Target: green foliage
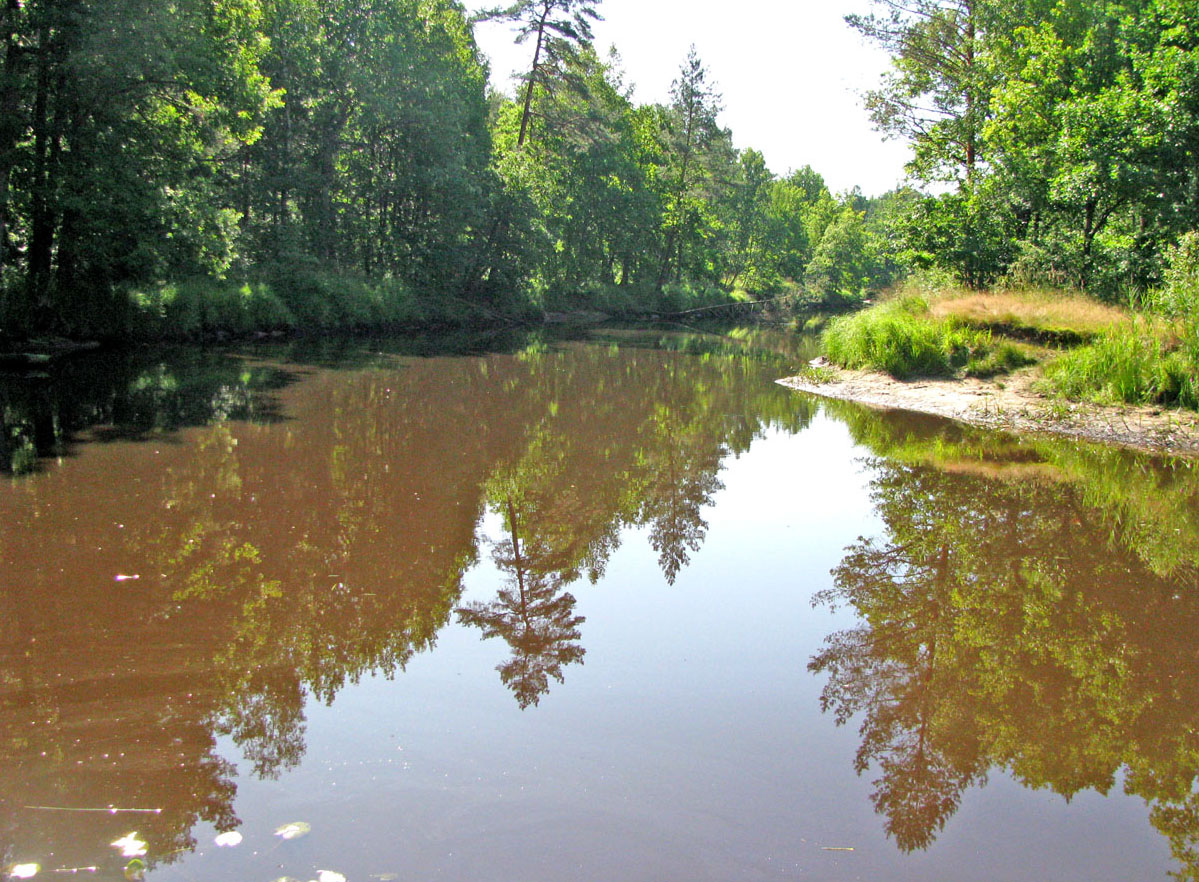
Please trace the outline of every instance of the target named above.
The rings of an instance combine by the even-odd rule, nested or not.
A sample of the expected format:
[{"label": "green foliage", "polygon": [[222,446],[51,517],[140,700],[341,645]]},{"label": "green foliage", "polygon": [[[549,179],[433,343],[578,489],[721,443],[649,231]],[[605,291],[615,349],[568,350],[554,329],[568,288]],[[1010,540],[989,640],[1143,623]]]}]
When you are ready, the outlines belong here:
[{"label": "green foliage", "polygon": [[1013,246],[1009,225],[1010,213],[1000,199],[996,199],[990,188],[964,185],[955,192],[909,200],[890,221],[905,262],[920,270],[938,270],[950,273],[968,287],[983,287],[998,278],[1010,264]]},{"label": "green foliage", "polygon": [[[615,54],[601,60],[590,43],[597,5],[589,0],[520,2],[469,21],[454,0],[190,0],[160,9],[136,0],[31,0],[3,12],[0,59],[0,315],[4,334],[207,335],[290,329],[367,328],[399,323],[528,317],[542,310],[601,309],[638,314],[720,303],[732,292],[753,300],[807,283],[811,299],[852,303],[896,277],[888,226],[872,219],[874,204],[854,192],[835,198],[810,167],[778,179],[758,151],[734,149],[731,133],[717,124],[721,96],[693,48],[663,105],[634,105]],[[486,93],[486,70],[471,29],[487,19],[513,24],[532,50],[531,64],[514,101]]]},{"label": "green foliage", "polygon": [[[973,289],[999,282],[1084,289],[1112,302],[1138,291],[1144,303],[1173,318],[1194,313],[1194,231],[1199,225],[1199,12],[1180,0],[1106,4],[936,0],[877,1],[877,13],[850,16],[848,23],[892,53],[893,70],[866,102],[879,129],[912,142],[912,187],[869,199],[854,191],[835,195],[809,166],[779,178],[756,150],[735,150],[731,133],[719,125],[720,91],[693,48],[663,104],[635,105],[616,55],[600,59],[591,43],[593,0],[523,0],[470,21],[455,0],[189,0],[162,7],[135,0],[31,0],[4,7],[0,39],[0,320],[8,336],[44,332],[119,336],[131,321],[146,325],[145,309],[128,310],[126,292],[199,277],[266,280],[277,299],[211,293],[177,315],[190,328],[295,325],[318,328],[459,317],[473,309],[493,317],[624,304],[635,313],[680,300],[676,285],[762,297],[802,286],[808,300],[842,308],[891,286],[911,270],[946,272]],[[472,28],[487,19],[512,24],[533,55],[516,97],[491,96]]]},{"label": "green foliage", "polygon": [[1091,343],[1067,353],[1047,367],[1046,374],[1052,388],[1066,397],[1112,403],[1177,405],[1199,410],[1199,335],[1193,325],[1177,339],[1169,331],[1143,322],[1127,326],[1110,330]]},{"label": "green foliage", "polygon": [[910,206],[895,227],[906,262],[917,267],[940,266],[954,271],[960,281],[975,288],[1005,276],[1020,284],[1082,288],[1113,301],[1129,290],[1155,287],[1169,245],[1199,222],[1193,197],[1199,153],[1199,17],[1195,5],[1171,0],[1108,4],[1056,3],[1009,4],[995,0],[914,0],[900,4],[877,0],[878,14],[849,16],[849,23],[892,53],[892,71],[881,88],[869,94],[866,103],[881,131],[910,138],[914,150],[909,170],[918,181],[936,185],[936,194]]},{"label": "green foliage", "polygon": [[130,332],[139,337],[187,337],[242,336],[280,331],[309,333],[337,329],[377,329],[418,324],[464,324],[481,319],[478,310],[454,308],[450,301],[420,302],[402,282],[392,279],[374,281],[312,269],[275,267],[268,281],[243,282],[197,277],[178,283],[137,289],[130,293]]},{"label": "green foliage", "polygon": [[258,67],[267,44],[260,31],[261,9],[256,0],[178,3],[168,7],[127,0],[64,3],[36,0],[5,12],[7,52],[0,75],[0,100],[5,116],[0,135],[0,264],[21,277],[27,324],[33,329],[109,334],[120,328],[122,298],[114,290],[121,283],[201,272],[221,272],[229,266],[237,233],[236,217],[227,200],[225,164],[233,153],[259,138],[263,114],[280,99]]},{"label": "green foliage", "polygon": [[1199,322],[1199,231],[1192,230],[1182,235],[1176,245],[1171,246],[1166,253],[1167,268],[1164,275],[1164,284],[1153,304],[1156,310],[1167,316],[1194,323]]},{"label": "green foliage", "polygon": [[805,269],[804,285],[826,303],[834,306],[857,302],[863,299],[869,278],[863,215],[847,203],[836,215],[822,232],[811,259]]},{"label": "green foliage", "polygon": [[129,295],[133,314],[130,321],[131,328],[136,335],[146,337],[180,335],[190,337],[216,335],[244,335],[254,331],[288,330],[296,328],[296,319],[289,308],[277,297],[269,285],[217,281],[205,278],[195,278],[150,289],[137,289]]},{"label": "green foliage", "polygon": [[830,360],[846,368],[883,371],[898,378],[917,376],[948,376],[963,368],[973,372],[984,371],[1012,361],[1012,354],[993,354],[990,333],[965,327],[952,319],[935,320],[928,317],[929,305],[922,297],[904,296],[854,314],[835,318],[823,333],[823,345]]}]

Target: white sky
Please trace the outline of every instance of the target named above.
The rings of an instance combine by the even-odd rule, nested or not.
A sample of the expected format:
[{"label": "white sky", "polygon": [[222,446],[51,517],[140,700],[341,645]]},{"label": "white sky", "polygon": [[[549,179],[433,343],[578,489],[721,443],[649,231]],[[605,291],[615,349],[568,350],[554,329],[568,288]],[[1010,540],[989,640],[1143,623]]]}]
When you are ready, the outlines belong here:
[{"label": "white sky", "polygon": [[[605,20],[595,24],[595,43],[602,55],[613,44],[622,56],[627,83],[634,84],[637,103],[664,102],[692,43],[723,96],[722,124],[731,129],[737,147],[761,150],[771,170],[780,174],[807,164],[822,174],[834,193],[859,185],[866,195],[879,195],[901,181],[909,149],[900,141],[885,141],[872,128],[859,94],[876,85],[889,60],[884,52],[867,43],[842,20],[845,13],[869,11],[869,0],[612,0],[604,0],[598,7]],[[511,72],[528,67],[532,50],[531,41],[518,48],[507,24],[480,24],[476,30],[477,40],[491,61],[493,84],[511,93]],[[466,0],[471,10],[500,4],[493,0]]]}]

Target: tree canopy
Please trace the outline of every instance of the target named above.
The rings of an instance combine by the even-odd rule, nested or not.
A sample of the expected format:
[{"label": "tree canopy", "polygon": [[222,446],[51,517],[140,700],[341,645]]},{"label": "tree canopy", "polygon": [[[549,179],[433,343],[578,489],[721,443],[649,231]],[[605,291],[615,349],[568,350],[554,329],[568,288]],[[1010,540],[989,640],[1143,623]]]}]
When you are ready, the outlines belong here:
[{"label": "tree canopy", "polygon": [[[1161,283],[1170,251],[1199,222],[1199,14],[1183,0],[1126,0],[1102,4],[1032,0],[876,0],[874,12],[849,17],[848,24],[892,53],[892,69],[865,101],[881,133],[911,142],[910,188],[879,196],[831,192],[810,167],[778,174],[722,125],[718,78],[692,46],[664,103],[634,103],[617,55],[601,56],[591,42],[599,0],[526,0],[470,18],[454,0],[187,0],[166,6],[138,0],[7,0],[0,19],[0,338],[42,333],[119,335],[164,324],[180,332],[367,325],[588,307],[649,314],[699,303],[793,292],[826,304],[858,301],[913,269],[937,268],[974,287],[1000,279],[1084,287],[1106,296]],[[514,97],[491,91],[473,31],[485,22],[508,23],[531,54]]]}]

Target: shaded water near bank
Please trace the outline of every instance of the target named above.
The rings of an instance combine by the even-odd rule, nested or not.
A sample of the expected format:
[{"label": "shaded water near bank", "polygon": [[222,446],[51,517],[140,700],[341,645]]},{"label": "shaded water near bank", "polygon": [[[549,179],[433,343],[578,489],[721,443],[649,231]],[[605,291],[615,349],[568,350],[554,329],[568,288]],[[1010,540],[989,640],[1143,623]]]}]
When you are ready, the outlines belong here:
[{"label": "shaded water near bank", "polygon": [[0,382],[4,418],[0,494],[0,856],[6,869],[81,870],[87,878],[122,879],[131,857],[111,843],[144,843],[147,878],[317,879],[322,870],[351,879],[1151,879],[1199,872],[1199,479],[1191,463],[1068,442],[1023,441],[938,420],[815,400],[774,384],[812,356],[801,337],[767,333],[604,330],[585,335],[330,343],[229,352],[125,353],[72,361],[55,374]]}]

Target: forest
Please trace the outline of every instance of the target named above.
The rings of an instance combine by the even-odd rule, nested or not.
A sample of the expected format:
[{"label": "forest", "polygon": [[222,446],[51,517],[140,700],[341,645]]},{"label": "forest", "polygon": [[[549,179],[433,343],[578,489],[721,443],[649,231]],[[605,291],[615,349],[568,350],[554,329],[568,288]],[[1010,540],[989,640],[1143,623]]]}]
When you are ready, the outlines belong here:
[{"label": "forest", "polygon": [[[510,320],[577,308],[643,316],[707,303],[786,296],[793,302],[841,307],[859,302],[908,274],[924,273],[972,288],[1000,283],[1062,287],[1125,303],[1199,264],[1199,7],[1188,0],[1020,0],[875,0],[871,14],[848,16],[846,25],[889,50],[893,65],[866,101],[879,132],[911,144],[908,184],[887,194],[834,193],[810,166],[779,173],[720,124],[719,79],[694,50],[682,61],[667,104],[635,104],[617,55],[598,52],[591,35],[599,0],[525,0],[474,16],[454,0],[3,0],[0,32],[0,337],[17,340],[43,334],[112,339]],[[480,20],[507,22],[527,52],[528,67],[512,96],[493,90],[473,32]]]}]

